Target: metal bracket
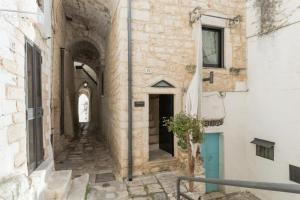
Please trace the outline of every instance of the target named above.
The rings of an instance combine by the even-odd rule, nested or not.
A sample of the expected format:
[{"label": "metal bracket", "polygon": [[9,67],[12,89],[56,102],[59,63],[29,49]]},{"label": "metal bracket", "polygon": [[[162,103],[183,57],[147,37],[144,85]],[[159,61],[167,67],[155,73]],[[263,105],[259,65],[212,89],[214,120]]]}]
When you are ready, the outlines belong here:
[{"label": "metal bracket", "polygon": [[213,84],[214,82],[214,72],[210,72],[210,74],[208,78],[203,78],[204,83],[205,81],[209,81],[210,84]]},{"label": "metal bracket", "polygon": [[199,6],[195,8],[189,13],[190,17],[190,23],[191,25],[197,21],[203,16],[211,17],[221,19],[228,20],[229,22],[229,27],[233,27],[235,25],[239,24],[241,20],[242,17],[239,15],[233,18],[223,17],[217,16],[206,14],[202,14],[201,11],[201,6],[200,8]]}]

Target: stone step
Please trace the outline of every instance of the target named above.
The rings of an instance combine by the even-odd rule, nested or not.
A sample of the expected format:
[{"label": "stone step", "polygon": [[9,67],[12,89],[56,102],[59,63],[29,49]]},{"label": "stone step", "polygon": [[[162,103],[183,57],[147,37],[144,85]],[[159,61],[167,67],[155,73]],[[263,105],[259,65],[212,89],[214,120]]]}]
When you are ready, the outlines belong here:
[{"label": "stone step", "polygon": [[146,164],[144,168],[145,174],[150,174],[155,172],[170,171],[174,171],[178,169],[178,160],[174,158],[170,159],[164,160],[152,161],[151,161]]},{"label": "stone step", "polygon": [[159,134],[157,130],[157,128],[153,127],[154,128],[150,128],[149,131],[149,135],[158,135]]},{"label": "stone step", "polygon": [[260,200],[260,199],[251,193],[247,191],[243,191],[245,192],[241,192],[226,194],[226,197],[225,197],[220,200]]},{"label": "stone step", "polygon": [[159,149],[159,144],[158,143],[156,144],[150,144],[149,147],[149,151],[151,151]]},{"label": "stone step", "polygon": [[149,128],[155,128],[155,122],[153,121],[149,121]]},{"label": "stone step", "polygon": [[260,199],[256,197],[256,196],[249,192],[245,191],[246,192],[237,192],[233,193],[225,194],[221,192],[214,192],[206,194],[204,194],[201,198],[201,200],[260,200]]},{"label": "stone step", "polygon": [[155,144],[159,143],[159,136],[157,135],[150,135],[149,138],[149,142],[150,146],[151,144]]},{"label": "stone step", "polygon": [[219,200],[224,198],[225,196],[226,195],[220,192],[211,192],[213,193],[209,193],[202,196],[202,200]]},{"label": "stone step", "polygon": [[153,114],[151,113],[149,113],[149,120],[153,120],[154,118],[153,119]]},{"label": "stone step", "polygon": [[85,174],[77,178],[73,179],[70,190],[68,196],[67,200],[85,200],[85,198],[89,181],[89,174]]},{"label": "stone step", "polygon": [[45,196],[47,200],[66,200],[67,198],[68,193],[71,187],[71,183],[72,171],[70,170],[64,170],[60,171],[55,171],[48,175],[46,182],[46,187]]}]

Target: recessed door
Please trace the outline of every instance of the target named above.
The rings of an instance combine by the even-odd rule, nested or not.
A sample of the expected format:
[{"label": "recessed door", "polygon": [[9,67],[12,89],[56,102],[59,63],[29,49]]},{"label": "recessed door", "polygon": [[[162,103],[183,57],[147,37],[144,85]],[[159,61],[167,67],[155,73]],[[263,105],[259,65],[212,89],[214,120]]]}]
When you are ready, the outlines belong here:
[{"label": "recessed door", "polygon": [[168,132],[167,126],[166,128],[164,125],[164,119],[168,119],[174,115],[174,95],[159,95],[159,148],[169,153],[173,156],[174,156],[174,137],[173,133]]},{"label": "recessed door", "polygon": [[27,137],[28,159],[28,163],[29,171],[31,172],[39,166],[43,160],[44,153],[43,148],[43,130],[42,123],[43,119],[42,98],[41,68],[41,64],[42,60],[40,51],[36,46],[31,43],[27,41],[25,49],[26,53],[26,99]]},{"label": "recessed door", "polygon": [[[220,134],[216,133],[210,133],[204,135],[204,143],[202,144],[202,148],[201,152],[204,159],[205,174],[206,178],[214,178],[218,179],[220,177],[219,174],[219,163],[220,158],[219,155],[219,151],[220,147],[219,146],[219,142]],[[214,184],[206,184],[206,191],[207,193],[214,192],[219,190],[219,186]]]}]

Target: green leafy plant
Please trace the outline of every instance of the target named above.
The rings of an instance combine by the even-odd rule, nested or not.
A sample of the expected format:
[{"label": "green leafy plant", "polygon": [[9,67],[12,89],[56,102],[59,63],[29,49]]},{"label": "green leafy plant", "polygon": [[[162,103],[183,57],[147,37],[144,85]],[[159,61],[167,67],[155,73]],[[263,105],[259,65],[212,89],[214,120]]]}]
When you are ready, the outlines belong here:
[{"label": "green leafy plant", "polygon": [[187,149],[187,138],[190,134],[192,137],[192,142],[195,143],[201,143],[203,139],[203,131],[204,133],[203,127],[202,120],[199,119],[195,117],[189,115],[183,112],[180,113],[175,115],[175,117],[172,117],[168,119],[164,119],[164,126],[166,126],[167,127],[169,132],[173,132],[175,134],[178,139],[178,146],[182,148],[183,149]]},{"label": "green leafy plant", "polygon": [[[164,126],[166,126],[167,127],[169,132],[173,132],[176,136],[178,139],[178,146],[183,149],[187,149],[188,151],[188,168],[189,166],[188,172],[189,176],[194,176],[195,163],[195,159],[192,155],[192,147],[190,143],[190,139],[193,143],[201,143],[203,140],[204,129],[202,120],[195,117],[189,115],[183,112],[182,112],[169,119],[164,119]],[[193,182],[189,182],[189,191],[192,192],[193,190]]]}]

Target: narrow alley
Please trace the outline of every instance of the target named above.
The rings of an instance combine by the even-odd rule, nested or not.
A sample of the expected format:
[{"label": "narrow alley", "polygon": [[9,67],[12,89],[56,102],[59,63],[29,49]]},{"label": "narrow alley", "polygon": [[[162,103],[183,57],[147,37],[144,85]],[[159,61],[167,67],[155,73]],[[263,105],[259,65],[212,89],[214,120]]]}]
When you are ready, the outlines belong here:
[{"label": "narrow alley", "polygon": [[176,200],[180,199],[209,200],[300,200],[300,118],[298,114],[300,98],[300,70],[299,66],[300,32],[300,1],[281,0],[0,0],[0,200]]},{"label": "narrow alley", "polygon": [[88,134],[84,135],[82,134],[79,139],[75,139],[67,146],[66,150],[61,153],[57,157],[55,161],[56,170],[72,170],[72,174],[73,178],[81,176],[88,173],[90,178],[90,183],[104,182],[116,180],[113,172],[113,161],[110,155],[110,153],[104,141],[97,138],[92,134]]}]

